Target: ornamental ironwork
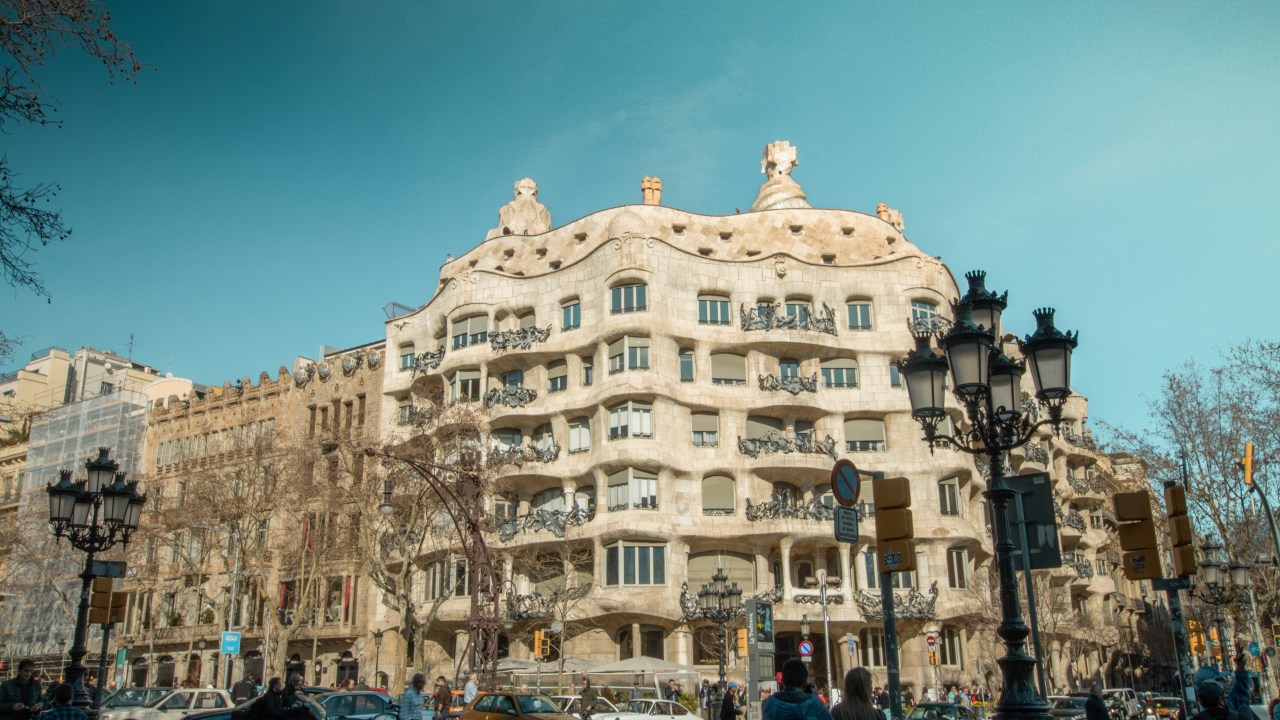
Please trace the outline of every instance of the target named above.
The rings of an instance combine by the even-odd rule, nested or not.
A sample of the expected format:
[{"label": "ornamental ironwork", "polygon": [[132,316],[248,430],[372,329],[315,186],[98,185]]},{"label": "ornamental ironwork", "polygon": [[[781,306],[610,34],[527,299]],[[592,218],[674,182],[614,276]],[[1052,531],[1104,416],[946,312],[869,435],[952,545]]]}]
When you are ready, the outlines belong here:
[{"label": "ornamental ironwork", "polygon": [[1082,533],[1087,529],[1087,524],[1082,514],[1075,510],[1070,510],[1061,518],[1061,522],[1064,527],[1072,528]]},{"label": "ornamental ironwork", "polygon": [[489,390],[484,396],[483,401],[486,408],[491,408],[497,405],[501,405],[512,408],[525,406],[537,399],[537,391],[533,389],[509,385]]},{"label": "ornamental ironwork", "polygon": [[496,446],[488,453],[487,462],[490,468],[512,465],[521,468],[525,462],[549,463],[557,459],[562,448],[553,438],[549,445],[542,447],[536,445],[527,447],[518,445],[504,446]]},{"label": "ornamental ironwork", "polygon": [[1027,460],[1046,465],[1049,465],[1049,453],[1041,443],[1032,443],[1024,446],[1024,455]]},{"label": "ornamental ironwork", "polygon": [[1033,398],[1026,397],[1021,400],[1020,404],[1021,412],[1035,420],[1039,420],[1039,405]]},{"label": "ornamental ironwork", "polygon": [[827,455],[833,459],[837,459],[836,442],[829,434],[822,440],[816,439],[812,433],[799,433],[792,439],[775,431],[771,431],[761,438],[748,438],[738,437],[738,445],[740,453],[756,458],[763,454],[772,454],[779,453],[788,454],[794,452]]},{"label": "ornamental ironwork", "polygon": [[748,498],[745,514],[747,520],[752,521],[779,519],[796,519],[830,521],[834,520],[834,510],[821,502],[818,498],[813,498],[807,502],[799,503],[785,497],[776,497],[771,500],[754,506]]},{"label": "ornamental ironwork", "polygon": [[424,374],[439,367],[445,357],[446,351],[445,345],[441,344],[436,351],[420,353],[415,358],[413,370],[414,374]]},{"label": "ornamental ironwork", "polygon": [[1074,473],[1068,473],[1068,484],[1075,492],[1081,494],[1094,492],[1098,492],[1098,486],[1092,479],[1086,475],[1081,477]]},{"label": "ornamental ironwork", "polygon": [[498,352],[505,352],[509,350],[530,350],[534,344],[545,342],[551,334],[551,326],[549,325],[545,328],[532,327],[512,329],[494,333],[488,337],[492,350]]},{"label": "ornamental ironwork", "polygon": [[[934,580],[928,593],[921,593],[918,589],[912,588],[905,593],[893,592],[893,606],[896,619],[926,620],[936,620],[936,603],[938,595],[937,582]],[[884,613],[881,595],[863,590],[854,599],[866,620],[883,620]]]},{"label": "ornamental ironwork", "polygon": [[829,305],[823,302],[823,310],[819,313],[815,313],[810,305],[804,305],[802,313],[788,314],[781,312],[782,303],[758,304],[748,311],[745,304],[740,305],[740,326],[743,331],[769,330],[774,329],[811,330],[833,335],[837,334],[835,312]]},{"label": "ornamental ironwork", "polygon": [[546,619],[552,616],[553,612],[554,598],[538,592],[534,592],[530,594],[520,594],[508,593],[507,602],[507,617],[512,620]]},{"label": "ornamental ironwork", "polygon": [[817,393],[817,372],[807,378],[803,376],[783,376],[779,377],[772,374],[759,375],[759,389],[766,391],[783,391],[788,392],[794,396],[802,392]]},{"label": "ornamental ironwork", "polygon": [[1092,450],[1096,449],[1091,433],[1087,431],[1078,434],[1070,424],[1063,424],[1061,428],[1062,437],[1070,444],[1079,448]]},{"label": "ornamental ironwork", "polygon": [[1083,560],[1064,563],[1064,565],[1074,570],[1078,578],[1089,580],[1093,578],[1094,574],[1094,569],[1091,563]]},{"label": "ornamental ironwork", "polygon": [[583,525],[595,518],[595,505],[592,501],[584,508],[575,504],[570,510],[557,510],[535,509],[523,515],[505,519],[498,529],[498,538],[502,543],[510,542],[518,533],[527,532],[547,531],[559,538],[564,538],[567,527]]},{"label": "ornamental ironwork", "polygon": [[[822,605],[822,596],[819,594],[806,594],[802,595],[793,595],[793,600],[798,604],[805,604]],[[834,595],[828,594],[826,598],[827,605],[834,604],[844,604],[844,597],[838,594]]]}]

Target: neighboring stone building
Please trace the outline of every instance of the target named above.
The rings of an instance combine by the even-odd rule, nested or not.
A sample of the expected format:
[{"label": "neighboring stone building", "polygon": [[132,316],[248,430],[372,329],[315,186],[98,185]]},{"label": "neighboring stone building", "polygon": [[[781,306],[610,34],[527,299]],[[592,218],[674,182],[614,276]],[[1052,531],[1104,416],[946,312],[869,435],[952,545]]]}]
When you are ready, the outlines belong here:
[{"label": "neighboring stone building", "polygon": [[[852,546],[833,541],[829,473],[836,457],[912,481],[919,570],[893,580],[904,605],[899,630],[905,684],[980,683],[977,658],[989,672],[996,664],[977,639],[994,636],[990,600],[977,581],[992,557],[981,471],[967,454],[925,446],[895,364],[913,346],[907,322],[946,314],[961,291],[948,268],[905,238],[901,213],[881,205],[876,214],[812,208],[790,172],[798,160],[790,143],[772,143],[761,164],[767,179],[749,213],[712,217],[659,206],[660,180],[644,179],[645,204],[602,210],[555,229],[527,178],[483,243],[442,267],[439,289],[428,304],[387,324],[386,398],[382,420],[389,433],[413,413],[416,393],[442,392],[449,401],[478,401],[490,408],[491,456],[521,448],[533,460],[503,472],[515,494],[494,499],[493,514],[508,519],[492,543],[514,557],[504,568],[524,608],[539,604],[559,579],[528,572],[520,557],[547,556],[577,543],[589,552],[565,563],[566,571],[591,577],[592,590],[572,611],[578,634],[560,639],[562,653],[603,662],[651,655],[715,673],[714,627],[681,620],[681,587],[693,594],[721,566],[747,595],[776,596],[777,664],[796,654],[801,619],[807,616],[822,649],[822,612],[814,578],[830,577],[832,655],[841,672],[849,665],[846,632],[859,641],[856,662],[876,669],[885,666],[879,595],[867,539]],[[1104,491],[1083,481],[1107,461],[1091,448],[1043,431],[1037,443],[1015,453],[1014,468],[1050,469],[1059,491],[1068,567],[1056,573],[1073,613],[1100,613],[1111,586]],[[431,661],[454,661],[465,643],[468,603],[461,596],[445,601],[433,623]],[[514,623],[503,643],[514,656],[528,657],[529,623]],[[1075,398],[1065,412],[1077,432],[1085,419],[1085,399]],[[938,634],[940,666],[930,668],[924,636]],[[454,591],[428,574],[427,597]],[[451,576],[457,559],[440,558],[440,576]],[[814,677],[826,679],[822,651],[814,657]],[[731,675],[743,670],[730,641]],[[1061,662],[1062,684],[1072,676]],[[875,542],[869,521],[863,535]]]},{"label": "neighboring stone building", "polygon": [[[151,524],[133,561],[137,570],[126,587],[130,595],[122,633],[128,639],[131,683],[167,685],[189,679],[203,686],[215,680],[226,686],[227,661],[218,657],[219,638],[231,608],[232,575],[237,578],[233,628],[243,632],[242,649],[231,670],[235,679],[248,672],[260,677],[300,671],[311,685],[357,678],[365,655],[367,613],[374,598],[350,556],[314,539],[340,526],[340,508],[319,507],[304,497],[294,505],[272,504],[273,497],[323,486],[336,479],[336,444],[349,438],[377,439],[382,391],[382,342],[345,350],[325,352],[319,361],[298,357],[291,372],[282,366],[274,379],[264,371],[255,383],[248,378],[155,403],[149,418],[145,489],[153,503],[144,512],[144,524]],[[173,513],[179,523],[164,524],[155,514]],[[299,603],[299,585],[310,589],[309,600]],[[304,566],[313,568],[303,582],[298,577]],[[287,547],[303,547],[301,556],[290,555]]]}]

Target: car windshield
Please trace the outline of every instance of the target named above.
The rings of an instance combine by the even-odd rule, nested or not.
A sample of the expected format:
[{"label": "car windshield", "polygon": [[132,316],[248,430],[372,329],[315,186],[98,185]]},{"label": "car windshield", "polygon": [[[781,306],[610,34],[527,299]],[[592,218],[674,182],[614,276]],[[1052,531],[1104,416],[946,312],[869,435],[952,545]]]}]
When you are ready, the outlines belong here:
[{"label": "car windshield", "polygon": [[936,705],[917,705],[907,716],[909,720],[928,720],[936,718],[950,718],[956,715],[954,706]]},{"label": "car windshield", "polygon": [[1156,698],[1151,701],[1155,708],[1177,708],[1180,704],[1180,700],[1176,698]]},{"label": "car windshield", "polygon": [[1086,699],[1078,697],[1067,697],[1054,700],[1052,707],[1054,709],[1081,709],[1085,707]]},{"label": "car windshield", "polygon": [[103,704],[103,708],[140,707],[150,704],[168,692],[169,688],[130,688],[121,691]]},{"label": "car windshield", "polygon": [[529,695],[518,696],[519,707],[522,714],[537,713],[559,713],[559,710],[549,701],[541,696]]}]

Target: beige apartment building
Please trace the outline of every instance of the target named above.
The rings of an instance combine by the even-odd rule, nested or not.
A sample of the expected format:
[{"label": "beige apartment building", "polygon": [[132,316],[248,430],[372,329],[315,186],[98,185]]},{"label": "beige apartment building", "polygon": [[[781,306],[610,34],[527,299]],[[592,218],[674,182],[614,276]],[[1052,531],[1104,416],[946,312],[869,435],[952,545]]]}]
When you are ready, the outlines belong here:
[{"label": "beige apartment building", "polygon": [[[873,213],[813,208],[790,173],[797,156],[789,143],[772,143],[761,162],[766,179],[749,213],[710,217],[661,205],[661,181],[644,178],[644,204],[604,209],[555,228],[532,180],[522,180],[483,243],[444,264],[436,294],[422,308],[388,322],[382,422],[389,437],[412,416],[418,397],[441,392],[449,402],[481,402],[489,414],[489,453],[510,493],[492,499],[492,513],[506,522],[490,543],[507,556],[501,576],[511,581],[517,608],[537,607],[566,582],[519,559],[574,551],[563,572],[587,579],[591,591],[569,611],[557,652],[598,663],[649,655],[715,675],[715,626],[681,618],[681,589],[694,593],[721,567],[746,595],[774,598],[778,664],[796,655],[802,618],[810,621],[815,642],[814,676],[826,681],[820,579],[827,578],[831,652],[837,678],[851,662],[884,671],[885,657],[872,522],[863,522],[860,543],[837,543],[833,536],[830,472],[836,458],[850,458],[862,469],[911,478],[918,570],[895,576],[903,682],[919,689],[940,683],[979,684],[996,668],[995,617],[987,579],[992,554],[981,468],[967,454],[925,446],[895,364],[913,345],[908,322],[949,315],[951,301],[963,294],[950,268],[906,238],[900,213],[882,204]],[[1113,629],[1141,610],[1122,602],[1115,613],[1117,555],[1109,549],[1113,521],[1106,508],[1109,462],[1087,440],[1085,399],[1077,396],[1065,408],[1071,431],[1059,438],[1046,431],[1012,459],[1016,471],[1049,470],[1056,484],[1066,565],[1052,574],[1051,599],[1062,613],[1049,642],[1071,635],[1071,617],[1090,616]],[[469,605],[465,587],[453,582],[459,557],[432,556],[422,596],[443,601],[431,627],[430,664],[454,664],[465,646]],[[1078,644],[1058,643],[1054,684],[1063,685],[1116,668],[1115,633],[1101,630],[1084,653]],[[529,632],[555,618],[513,622],[501,644],[514,657],[530,657]],[[730,676],[742,679],[743,667],[730,637]],[[925,637],[938,637],[938,665],[930,665]],[[528,461],[506,466],[503,454],[519,454]]]}]

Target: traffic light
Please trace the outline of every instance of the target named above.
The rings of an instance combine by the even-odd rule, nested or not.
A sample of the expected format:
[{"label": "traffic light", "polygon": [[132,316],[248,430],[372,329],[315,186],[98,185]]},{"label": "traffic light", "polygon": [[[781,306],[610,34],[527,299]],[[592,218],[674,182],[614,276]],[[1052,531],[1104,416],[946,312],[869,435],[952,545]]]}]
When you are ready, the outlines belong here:
[{"label": "traffic light", "polygon": [[111,622],[111,611],[113,588],[113,579],[104,577],[93,578],[91,589],[89,620],[89,624],[106,624]]},{"label": "traffic light", "polygon": [[1275,645],[1280,647],[1280,624],[1273,624],[1272,628],[1273,634],[1273,640]]},{"label": "traffic light", "polygon": [[1164,495],[1169,538],[1173,563],[1173,577],[1184,578],[1196,574],[1198,568],[1195,555],[1194,536],[1188,512],[1185,489],[1181,484],[1172,484],[1165,487]]},{"label": "traffic light", "polygon": [[1253,443],[1246,443],[1243,456],[1237,465],[1242,469],[1244,476],[1244,482],[1246,486],[1251,488],[1253,484]]},{"label": "traffic light", "polygon": [[1122,558],[1125,576],[1131,580],[1153,579],[1162,578],[1162,573],[1149,494],[1144,490],[1113,495],[1115,515],[1120,524],[1118,530],[1120,545],[1124,552]]},{"label": "traffic light", "polygon": [[910,487],[908,478],[899,477],[873,480],[873,486],[878,565],[879,572],[883,573],[915,571],[916,565],[913,545],[914,531],[912,517]]},{"label": "traffic light", "polygon": [[936,651],[928,651],[929,660],[929,664],[934,666],[938,665],[938,659]]},{"label": "traffic light", "polygon": [[534,654],[536,658],[541,659],[548,657],[550,654],[550,648],[551,638],[544,630],[535,630],[534,635]]},{"label": "traffic light", "polygon": [[748,654],[748,637],[746,628],[740,628],[736,630],[737,646],[737,650],[739,657],[746,657]]}]

